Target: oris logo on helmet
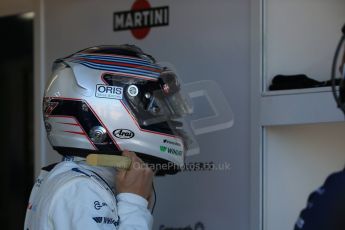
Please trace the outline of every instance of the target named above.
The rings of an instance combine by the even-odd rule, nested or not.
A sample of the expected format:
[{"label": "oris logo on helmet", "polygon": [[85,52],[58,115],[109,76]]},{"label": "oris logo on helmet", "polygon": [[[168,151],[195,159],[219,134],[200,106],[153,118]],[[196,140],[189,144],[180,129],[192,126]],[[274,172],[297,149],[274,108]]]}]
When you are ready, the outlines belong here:
[{"label": "oris logo on helmet", "polygon": [[120,100],[123,98],[123,88],[121,87],[105,85],[101,84],[97,84],[96,87],[96,91],[95,96],[101,98],[117,99]]},{"label": "oris logo on helmet", "polygon": [[138,39],[142,39],[146,37],[150,31],[151,27],[165,26],[169,25],[169,6],[155,7],[151,7],[150,3],[146,0],[136,0],[133,4],[130,11],[115,12],[113,16],[113,30],[116,31],[131,30],[133,36]]},{"label": "oris logo on helmet", "polygon": [[134,137],[135,135],[133,131],[126,129],[117,129],[113,131],[113,135],[118,138],[121,139],[130,139]]}]

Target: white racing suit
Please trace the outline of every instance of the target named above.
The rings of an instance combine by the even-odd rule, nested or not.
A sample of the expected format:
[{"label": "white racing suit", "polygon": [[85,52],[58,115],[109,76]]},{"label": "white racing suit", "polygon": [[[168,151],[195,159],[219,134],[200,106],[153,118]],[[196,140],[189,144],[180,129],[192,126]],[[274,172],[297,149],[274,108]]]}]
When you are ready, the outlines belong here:
[{"label": "white racing suit", "polygon": [[152,225],[153,219],[150,212],[147,208],[148,204],[147,200],[137,195],[130,193],[122,193],[115,195],[114,187],[115,173],[115,169],[106,167],[95,167],[86,165],[85,161],[77,161],[73,158],[69,158],[54,166],[48,166],[42,170],[32,190],[26,215],[24,230],[86,230],[109,229],[126,230],[147,230],[152,229]]}]

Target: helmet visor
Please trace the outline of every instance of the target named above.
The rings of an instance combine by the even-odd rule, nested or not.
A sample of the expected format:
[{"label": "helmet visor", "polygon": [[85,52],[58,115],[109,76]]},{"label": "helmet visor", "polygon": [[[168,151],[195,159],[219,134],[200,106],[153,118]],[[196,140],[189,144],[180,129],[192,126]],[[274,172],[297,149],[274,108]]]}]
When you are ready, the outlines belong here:
[{"label": "helmet visor", "polygon": [[144,125],[150,125],[167,121],[178,119],[188,115],[192,114],[193,110],[191,101],[187,94],[181,89],[180,83],[175,73],[169,70],[164,70],[161,74],[159,80],[160,84],[160,88],[158,90],[154,90],[146,107],[146,110],[151,113],[152,116],[148,117],[142,121]]}]

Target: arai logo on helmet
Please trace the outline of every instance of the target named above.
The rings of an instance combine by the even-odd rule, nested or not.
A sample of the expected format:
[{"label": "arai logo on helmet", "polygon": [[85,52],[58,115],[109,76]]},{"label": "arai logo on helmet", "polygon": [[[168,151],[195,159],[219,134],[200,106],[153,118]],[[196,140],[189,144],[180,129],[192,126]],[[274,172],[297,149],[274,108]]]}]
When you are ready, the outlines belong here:
[{"label": "arai logo on helmet", "polygon": [[134,137],[135,135],[133,131],[126,129],[117,129],[113,131],[113,135],[118,138],[121,139],[130,139]]},{"label": "arai logo on helmet", "polygon": [[146,37],[150,31],[151,27],[165,26],[169,25],[169,6],[155,7],[151,7],[150,3],[146,0],[136,0],[133,4],[130,11],[115,12],[113,16],[113,30],[116,31],[130,30],[134,37],[138,39],[142,39]]},{"label": "arai logo on helmet", "polygon": [[120,100],[123,98],[123,88],[121,87],[105,85],[101,84],[97,84],[96,87],[96,89],[95,96],[101,98],[117,99]]}]

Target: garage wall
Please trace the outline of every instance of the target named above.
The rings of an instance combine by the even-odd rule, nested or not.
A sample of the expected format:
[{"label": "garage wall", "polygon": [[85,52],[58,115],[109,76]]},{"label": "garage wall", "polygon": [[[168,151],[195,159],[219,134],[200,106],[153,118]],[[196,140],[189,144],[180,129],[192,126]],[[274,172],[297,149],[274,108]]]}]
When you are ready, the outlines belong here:
[{"label": "garage wall", "polygon": [[[127,43],[136,44],[159,60],[173,63],[184,82],[194,82],[200,80],[214,80],[219,84],[235,115],[235,123],[233,128],[203,135],[197,136],[201,149],[201,154],[187,158],[187,162],[198,162],[231,163],[231,170],[227,170],[212,172],[185,172],[175,176],[169,176],[156,179],[157,195],[157,206],[155,210],[155,229],[182,228],[190,227],[196,229],[228,229],[245,230],[249,229],[249,124],[249,51],[250,7],[249,0],[190,0],[186,1],[154,0],[149,1],[152,7],[169,6],[170,12],[169,26],[152,28],[148,36],[142,40],[135,39],[129,31],[113,32],[113,12],[130,10],[134,1],[122,0],[117,1],[65,0],[60,1],[46,0],[44,4],[44,43],[44,66],[46,70],[42,75],[42,79],[47,79],[52,62],[57,58],[65,56],[86,47],[102,44],[118,44]],[[42,164],[47,164],[59,160],[59,156],[48,148],[42,153]]]}]

